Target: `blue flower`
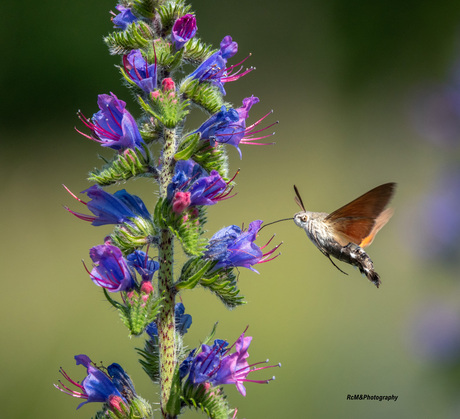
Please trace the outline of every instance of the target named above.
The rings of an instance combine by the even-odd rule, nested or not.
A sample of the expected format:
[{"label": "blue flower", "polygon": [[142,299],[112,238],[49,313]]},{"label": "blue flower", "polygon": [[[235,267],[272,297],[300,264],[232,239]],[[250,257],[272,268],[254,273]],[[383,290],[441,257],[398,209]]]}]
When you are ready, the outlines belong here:
[{"label": "blue flower", "polygon": [[[246,359],[250,356],[247,351],[253,337],[245,337],[243,333],[231,347],[227,349],[228,343],[223,340],[215,340],[213,346],[201,345],[201,351],[196,355],[197,349],[193,350],[180,367],[180,375],[182,379],[188,374],[187,380],[195,385],[208,383],[214,386],[225,384],[235,384],[239,392],[244,396],[247,394],[243,382],[266,383],[275,378],[267,380],[259,381],[247,379],[248,374],[254,371],[279,366],[280,364],[276,365],[254,368],[258,363],[249,365]],[[235,346],[235,352],[231,354],[228,353]]]},{"label": "blue flower", "polygon": [[158,262],[148,257],[148,256],[145,252],[137,250],[127,256],[127,261],[130,266],[136,269],[136,270],[141,276],[143,281],[152,281],[154,273],[158,270],[160,266]]},{"label": "blue flower", "polygon": [[259,137],[254,137],[254,135],[274,125],[274,123],[262,129],[254,130],[271,112],[268,113],[258,121],[250,126],[246,128],[246,120],[249,115],[249,111],[253,105],[260,101],[257,97],[251,96],[243,100],[243,105],[237,109],[222,107],[220,111],[213,115],[198,128],[195,133],[200,132],[202,140],[209,140],[213,147],[216,143],[229,144],[235,147],[238,151],[241,159],[242,155],[239,146],[240,144],[265,145],[274,143],[256,143],[254,141],[269,137],[271,134]]},{"label": "blue flower", "polygon": [[176,49],[179,50],[195,35],[197,30],[196,19],[194,15],[190,14],[186,14],[176,20],[173,26],[171,34],[171,39],[175,44]]},{"label": "blue flower", "polygon": [[191,160],[179,160],[175,167],[175,174],[167,189],[167,199],[173,204],[173,211],[179,214],[190,206],[207,205],[212,205],[220,200],[228,198],[231,188],[228,191],[228,183],[224,181],[217,171],[213,170],[209,174],[198,164]]},{"label": "blue flower", "polygon": [[[175,303],[175,328],[176,332],[183,336],[187,332],[190,327],[192,323],[192,316],[188,314],[185,314],[185,308],[183,303]],[[146,328],[146,333],[155,341],[158,337],[158,331],[156,323],[152,321]]]},{"label": "blue flower", "polygon": [[126,400],[130,403],[137,395],[134,386],[133,382],[129,376],[118,363],[113,363],[107,367],[107,372],[111,378],[112,382]]},{"label": "blue flower", "polygon": [[112,292],[129,291],[136,287],[137,285],[132,272],[128,265],[127,261],[123,257],[121,250],[115,246],[109,245],[99,245],[90,249],[90,256],[93,262],[93,268],[91,272],[89,272],[91,280],[97,285],[106,289],[107,291]]},{"label": "blue flower", "polygon": [[193,72],[189,76],[189,78],[198,80],[201,82],[209,82],[218,87],[222,94],[226,94],[223,84],[226,82],[234,81],[238,79],[253,70],[252,68],[246,70],[241,73],[237,72],[232,74],[233,69],[243,63],[247,58],[237,64],[230,67],[226,68],[227,59],[235,55],[238,50],[238,44],[232,40],[232,36],[225,36],[221,42],[219,51],[213,54],[208,58]]},{"label": "blue flower", "polygon": [[130,8],[127,8],[121,5],[117,5],[116,8],[120,13],[116,15],[112,12],[114,16],[112,19],[115,28],[125,30],[129,24],[137,21],[138,19],[132,12]]},{"label": "blue flower", "polygon": [[102,94],[98,96],[98,104],[100,111],[93,115],[91,122],[79,111],[79,117],[86,126],[92,131],[93,135],[87,135],[77,130],[81,134],[88,138],[100,143],[104,147],[109,147],[118,150],[140,148],[144,142],[141,136],[136,122],[131,114],[125,109],[126,105],[125,101],[119,100],[112,92],[110,95]]},{"label": "blue flower", "polygon": [[157,67],[156,63],[150,64],[145,60],[140,50],[138,49],[132,51],[123,57],[123,63],[127,74],[142,90],[148,93],[153,92],[157,85]]},{"label": "blue flower", "polygon": [[122,395],[117,387],[109,377],[101,370],[94,366],[90,358],[86,355],[75,355],[76,364],[85,366],[88,374],[80,384],[69,377],[61,367],[60,372],[68,382],[79,388],[80,392],[72,390],[60,381],[59,382],[59,386],[55,384],[54,386],[61,391],[74,397],[85,399],[87,400],[77,406],[77,410],[86,403],[95,402],[107,403],[112,409],[117,407],[122,402],[127,405],[126,399]]},{"label": "blue flower", "polygon": [[253,267],[255,264],[267,262],[276,258],[279,254],[271,258],[267,259],[280,245],[276,247],[264,254],[261,249],[265,248],[271,240],[266,245],[261,248],[254,243],[262,222],[261,220],[257,220],[250,223],[248,230],[244,231],[239,227],[235,225],[223,228],[213,235],[210,241],[204,256],[209,259],[218,261],[214,269],[239,267],[238,266],[247,268],[258,273]]},{"label": "blue flower", "polygon": [[149,219],[151,218],[150,214],[142,200],[138,197],[130,194],[124,189],[116,192],[113,195],[105,191],[97,185],[95,185],[81,192],[86,193],[91,200],[87,203],[76,197],[69,189],[65,187],[68,192],[76,199],[87,206],[94,215],[88,215],[75,212],[66,207],[67,210],[79,218],[86,221],[91,221],[93,226],[97,226],[109,224],[113,224],[132,223],[132,220],[138,217]]}]

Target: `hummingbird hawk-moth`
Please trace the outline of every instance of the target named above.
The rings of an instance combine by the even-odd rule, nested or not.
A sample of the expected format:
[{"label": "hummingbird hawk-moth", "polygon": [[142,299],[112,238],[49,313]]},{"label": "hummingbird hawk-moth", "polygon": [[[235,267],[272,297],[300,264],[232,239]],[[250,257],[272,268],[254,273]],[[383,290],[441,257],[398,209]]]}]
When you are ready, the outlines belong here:
[{"label": "hummingbird hawk-moth", "polygon": [[294,221],[296,225],[304,229],[308,237],[315,245],[331,262],[337,269],[346,274],[334,262],[331,257],[355,266],[378,288],[381,283],[379,275],[374,269],[372,260],[363,249],[371,244],[377,233],[389,220],[393,213],[392,208],[386,208],[394,193],[396,185],[395,183],[386,183],[373,189],[333,212],[329,214],[321,212],[311,212],[306,210],[296,186],[294,188],[296,196],[295,200],[302,210],[294,215]]}]

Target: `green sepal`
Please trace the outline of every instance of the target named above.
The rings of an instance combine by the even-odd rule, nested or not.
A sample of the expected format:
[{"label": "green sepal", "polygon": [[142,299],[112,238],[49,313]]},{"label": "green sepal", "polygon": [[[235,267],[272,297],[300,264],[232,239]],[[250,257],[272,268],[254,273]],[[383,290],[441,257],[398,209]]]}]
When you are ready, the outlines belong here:
[{"label": "green sepal", "polygon": [[200,280],[200,285],[208,289],[213,293],[230,309],[232,309],[238,306],[246,304],[244,300],[244,296],[240,295],[240,291],[237,285],[237,278],[232,269],[220,269],[214,272],[207,272]]},{"label": "green sepal", "polygon": [[122,304],[111,298],[109,294],[105,288],[103,288],[104,294],[106,298],[119,312],[120,317],[122,321],[129,330],[131,335],[138,336],[143,333],[146,326],[150,323],[155,320],[160,310],[163,297],[158,298],[154,292],[147,294],[141,291],[123,292],[125,304]]},{"label": "green sepal", "polygon": [[155,244],[158,242],[157,229],[150,219],[140,217],[130,218],[131,223],[125,223],[116,225],[111,235],[110,236],[112,244],[120,249],[123,253],[125,255],[129,254],[140,248],[153,243]]},{"label": "green sepal", "polygon": [[151,0],[135,0],[133,1],[132,2],[132,6],[135,11],[137,15],[139,15],[148,19],[153,19],[155,16],[154,12],[160,2],[161,1]]},{"label": "green sepal", "polygon": [[160,18],[163,28],[166,34],[170,31],[176,19],[188,13],[190,13],[191,7],[190,5],[186,5],[184,0],[180,0],[176,1],[171,1],[164,4],[158,8],[158,14]]},{"label": "green sepal", "polygon": [[164,197],[157,201],[154,212],[154,223],[160,228],[169,229],[176,237],[180,242],[185,253],[191,256],[201,256],[204,252],[207,240],[201,237],[204,231],[203,227],[206,222],[206,212],[203,206],[198,206],[186,209],[182,214],[175,214],[172,210],[172,206]]},{"label": "green sepal", "polygon": [[186,160],[190,159],[197,150],[198,150],[201,136],[200,132],[195,134],[190,134],[185,137],[179,146],[178,151],[174,156],[175,161],[182,160]]},{"label": "green sepal", "polygon": [[142,146],[142,150],[138,148],[127,150],[123,153],[118,154],[101,169],[94,169],[89,175],[88,180],[95,182],[101,186],[107,186],[121,181],[125,181],[133,177],[156,177],[157,173],[151,153],[148,147],[144,143]]},{"label": "green sepal", "polygon": [[103,409],[96,414],[95,419],[149,419],[153,418],[153,410],[151,405],[147,401],[137,395],[134,399],[130,400],[129,405],[129,409],[124,403],[120,403],[121,412],[114,408],[112,411],[111,407],[104,403]]},{"label": "green sepal", "polygon": [[213,114],[221,110],[221,107],[225,105],[231,106],[225,102],[224,102],[222,94],[218,88],[208,82],[201,82],[198,80],[188,77],[183,80],[179,88],[180,93],[211,114]]},{"label": "green sepal", "polygon": [[123,55],[128,54],[131,50],[144,48],[152,42],[153,36],[152,30],[148,24],[140,20],[128,24],[124,31],[115,31],[104,38],[104,41],[108,47],[111,55]]},{"label": "green sepal", "polygon": [[221,144],[217,143],[212,147],[209,140],[201,140],[198,145],[192,157],[194,161],[202,167],[209,173],[213,170],[216,170],[221,176],[224,180],[228,180],[228,158],[225,147]]},{"label": "green sepal", "polygon": [[171,129],[175,128],[178,124],[183,122],[183,119],[187,116],[190,111],[190,101],[186,100],[181,100],[174,91],[168,91],[164,92],[161,90],[155,90],[154,95],[151,95],[151,100],[148,104],[143,98],[139,96],[138,99],[141,106],[145,111],[153,116],[165,127]]},{"label": "green sepal", "polygon": [[202,384],[198,385],[194,385],[187,380],[185,380],[182,389],[182,404],[190,408],[195,408],[196,410],[200,410],[212,419],[227,419],[233,417],[234,410],[229,407],[224,393],[221,387],[215,387],[207,388]]},{"label": "green sepal", "polygon": [[189,260],[183,267],[181,275],[175,286],[177,290],[186,289],[192,289],[196,287],[203,276],[205,274],[217,263],[216,261],[208,260],[207,261],[201,258],[195,258]]},{"label": "green sepal", "polygon": [[218,50],[213,49],[211,45],[207,45],[198,38],[195,37],[186,42],[183,47],[184,52],[183,55],[183,59],[189,63],[197,65],[202,63],[204,61],[210,56]]}]

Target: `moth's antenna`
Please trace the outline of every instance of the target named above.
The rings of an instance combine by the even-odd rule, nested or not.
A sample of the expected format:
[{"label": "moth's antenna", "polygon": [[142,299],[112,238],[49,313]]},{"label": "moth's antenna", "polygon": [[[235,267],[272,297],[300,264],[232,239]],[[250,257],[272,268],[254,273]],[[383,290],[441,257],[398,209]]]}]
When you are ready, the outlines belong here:
[{"label": "moth's antenna", "polygon": [[272,222],[262,225],[260,229],[259,228],[259,232],[265,227],[269,225],[277,223],[283,221],[293,220],[293,217],[289,218],[282,219]]},{"label": "moth's antenna", "polygon": [[306,210],[297,188],[295,184],[294,186],[294,190],[296,195],[295,200],[295,201],[303,211],[307,211]]}]

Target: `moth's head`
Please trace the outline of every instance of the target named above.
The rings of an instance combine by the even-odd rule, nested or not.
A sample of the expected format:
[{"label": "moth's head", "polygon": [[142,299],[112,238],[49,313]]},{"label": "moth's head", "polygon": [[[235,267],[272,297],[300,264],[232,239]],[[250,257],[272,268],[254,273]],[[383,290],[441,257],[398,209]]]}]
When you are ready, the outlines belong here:
[{"label": "moth's head", "polygon": [[309,215],[308,212],[304,211],[300,211],[302,212],[299,212],[294,215],[294,221],[296,225],[302,228],[305,228],[309,219]]}]

